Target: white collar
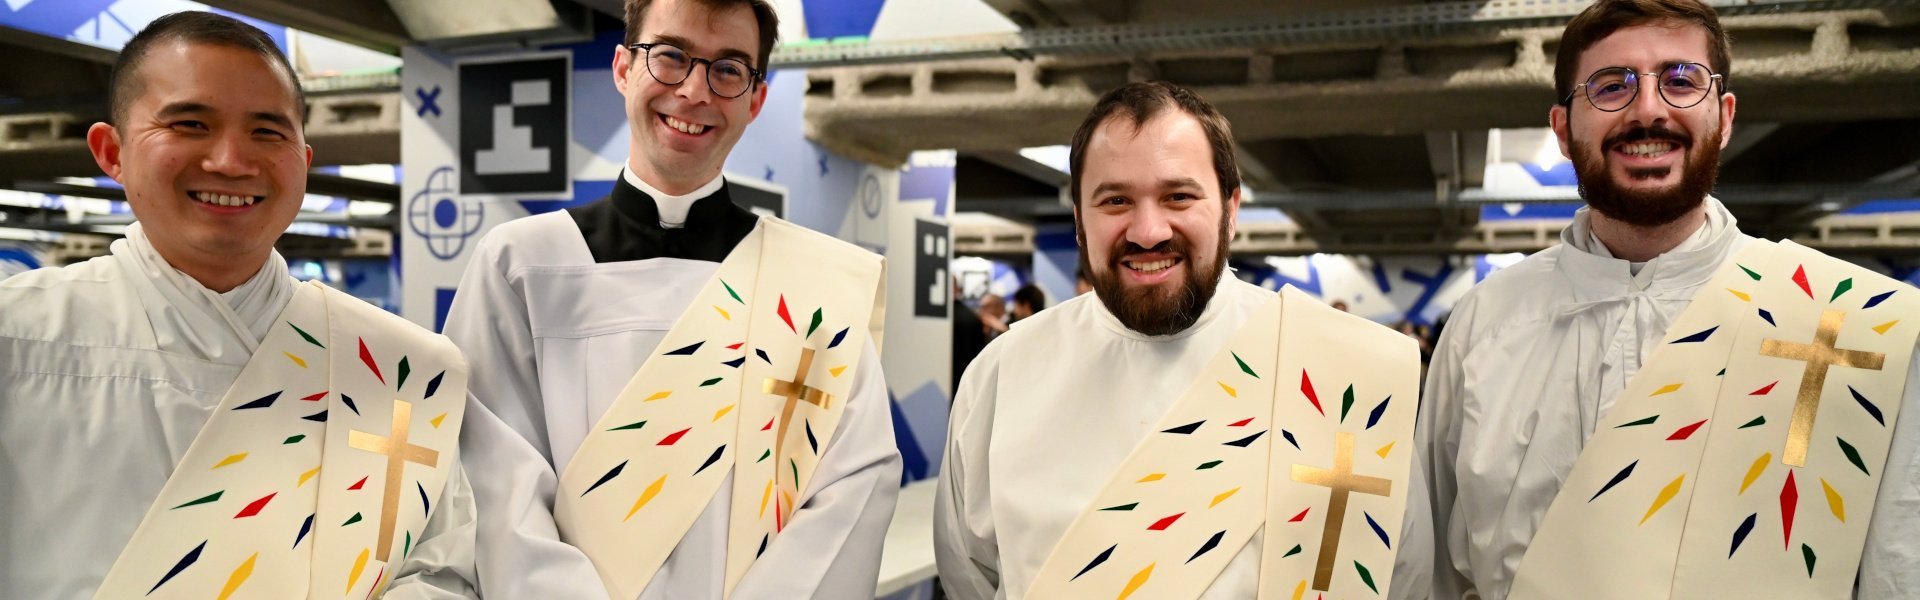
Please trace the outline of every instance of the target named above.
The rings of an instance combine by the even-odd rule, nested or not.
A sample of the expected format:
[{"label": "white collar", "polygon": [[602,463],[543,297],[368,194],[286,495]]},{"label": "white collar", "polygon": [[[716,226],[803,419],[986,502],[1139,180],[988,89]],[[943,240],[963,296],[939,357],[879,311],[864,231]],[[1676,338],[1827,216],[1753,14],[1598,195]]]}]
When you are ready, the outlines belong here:
[{"label": "white collar", "polygon": [[[1726,225],[1725,219],[1721,217],[1718,201],[1711,201],[1705,213],[1705,220],[1696,230],[1680,243],[1663,254],[1686,252],[1706,247]],[[1578,220],[1586,231],[1585,240],[1586,244],[1580,248],[1592,254],[1605,258],[1617,258],[1592,229],[1590,208],[1582,207]],[[1631,274],[1638,275],[1647,262],[1630,262],[1629,266]]]},{"label": "white collar", "polygon": [[724,177],[718,174],[711,180],[688,194],[676,196],[664,193],[640,178],[630,169],[623,169],[623,177],[626,182],[651,197],[656,205],[661,227],[669,229],[675,229],[684,227],[691,206],[697,201],[710,196],[719,191],[724,184]]},{"label": "white collar", "polygon": [[1656,289],[1683,290],[1696,286],[1711,276],[1743,235],[1739,232],[1736,219],[1719,200],[1710,196],[1705,199],[1707,216],[1706,222],[1678,246],[1644,263],[1636,264],[1616,258],[1591,233],[1591,208],[1583,207],[1576,212],[1575,221],[1560,233],[1562,244],[1557,254],[1562,271],[1571,278],[1575,286],[1601,296],[1616,295],[1622,290],[1641,291]]},{"label": "white collar", "polygon": [[[148,308],[151,319],[169,323],[162,337],[180,336],[185,347],[205,358],[217,361],[236,356],[243,362],[255,349],[292,298],[297,283],[290,275],[284,259],[277,251],[273,251],[255,274],[239,286],[225,293],[214,292],[166,261],[151,244],[142,223],[137,222],[128,227],[125,238],[112,243],[111,252],[129,262],[158,295]],[[238,354],[229,355],[222,338],[237,343]]]}]

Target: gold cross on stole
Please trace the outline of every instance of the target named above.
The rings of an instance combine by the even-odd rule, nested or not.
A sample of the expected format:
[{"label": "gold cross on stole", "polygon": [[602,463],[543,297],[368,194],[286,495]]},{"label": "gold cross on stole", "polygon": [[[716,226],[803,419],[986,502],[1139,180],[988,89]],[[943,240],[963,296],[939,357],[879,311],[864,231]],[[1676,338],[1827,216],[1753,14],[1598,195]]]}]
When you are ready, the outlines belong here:
[{"label": "gold cross on stole", "polygon": [[408,443],[411,411],[411,404],[405,401],[396,400],[392,420],[392,439],[355,430],[349,430],[348,445],[352,448],[386,455],[387,461],[377,554],[377,558],[384,562],[388,560],[397,511],[403,470],[406,461],[437,468],[438,451]]},{"label": "gold cross on stole", "polygon": [[1789,427],[1783,462],[1791,466],[1804,467],[1812,430],[1829,367],[1836,365],[1845,367],[1879,370],[1883,367],[1884,354],[1836,348],[1837,338],[1845,317],[1845,312],[1834,310],[1823,311],[1813,345],[1772,339],[1763,340],[1761,355],[1802,361],[1806,363]]},{"label": "gold cross on stole", "polygon": [[1292,466],[1292,479],[1298,482],[1331,488],[1331,497],[1323,531],[1313,589],[1326,592],[1329,588],[1350,491],[1386,497],[1391,493],[1392,480],[1354,474],[1352,468],[1354,437],[1352,433],[1338,432],[1336,436],[1336,450],[1334,468],[1330,470],[1298,464]]},{"label": "gold cross on stole", "polygon": [[[763,387],[764,393],[784,397],[785,401],[779,421],[774,449],[776,462],[775,469],[777,480],[781,471],[777,466],[791,419],[798,403],[802,401],[824,408],[828,407],[832,397],[824,391],[806,385],[808,374],[815,356],[815,350],[803,347],[801,357],[793,381],[783,381],[772,378],[766,379]],[[798,491],[798,481],[794,487]]]}]

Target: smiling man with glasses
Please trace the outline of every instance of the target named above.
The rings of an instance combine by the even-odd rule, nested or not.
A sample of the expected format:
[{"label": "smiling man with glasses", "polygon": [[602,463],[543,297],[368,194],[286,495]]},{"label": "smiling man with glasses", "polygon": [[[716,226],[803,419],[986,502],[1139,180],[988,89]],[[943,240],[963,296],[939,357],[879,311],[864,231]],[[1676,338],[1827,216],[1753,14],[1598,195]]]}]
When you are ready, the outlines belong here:
[{"label": "smiling man with glasses", "polygon": [[1920,294],[1905,284],[1797,245],[1747,237],[1712,190],[1735,117],[1729,39],[1712,9],[1697,0],[1601,0],[1569,21],[1559,47],[1550,121],[1563,153],[1573,162],[1585,204],[1557,246],[1492,275],[1458,303],[1431,364],[1416,437],[1433,491],[1437,598],[1912,598],[1920,586],[1920,456],[1920,365],[1912,362],[1920,321]]},{"label": "smiling man with glasses", "polygon": [[488,233],[472,260],[446,322],[446,333],[469,352],[478,391],[461,442],[477,483],[479,576],[488,597],[673,600],[872,598],[882,544],[895,504],[902,469],[877,352],[884,276],[880,256],[776,218],[756,216],[733,203],[722,170],[729,153],[767,99],[765,68],[777,36],[777,16],[763,0],[627,0],[625,41],[612,49],[612,73],[629,121],[629,160],[611,196],[586,205],[506,223]]}]

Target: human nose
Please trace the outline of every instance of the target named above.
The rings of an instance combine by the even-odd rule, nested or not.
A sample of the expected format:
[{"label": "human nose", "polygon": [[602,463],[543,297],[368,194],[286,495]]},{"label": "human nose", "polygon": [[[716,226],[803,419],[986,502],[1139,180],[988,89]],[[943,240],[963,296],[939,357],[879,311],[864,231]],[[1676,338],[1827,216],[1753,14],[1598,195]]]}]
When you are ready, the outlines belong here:
[{"label": "human nose", "polygon": [[251,141],[233,134],[218,135],[202,162],[202,169],[209,173],[231,177],[249,177],[259,174],[258,166],[248,147]]},{"label": "human nose", "polygon": [[[1667,111],[1671,107],[1659,92],[1659,80],[1657,74],[1647,75],[1637,75],[1635,80],[1636,94],[1626,107],[1625,116],[1631,121],[1646,127],[1665,120]],[[1649,85],[1654,89],[1647,89]]]},{"label": "human nose", "polygon": [[707,78],[712,64],[703,60],[697,60],[689,65],[687,75],[675,93],[690,102],[695,103],[704,103],[712,101],[714,96]]},{"label": "human nose", "polygon": [[1133,212],[1126,236],[1127,241],[1144,248],[1151,249],[1169,240],[1172,236],[1170,215],[1167,210],[1154,203],[1142,203]]}]

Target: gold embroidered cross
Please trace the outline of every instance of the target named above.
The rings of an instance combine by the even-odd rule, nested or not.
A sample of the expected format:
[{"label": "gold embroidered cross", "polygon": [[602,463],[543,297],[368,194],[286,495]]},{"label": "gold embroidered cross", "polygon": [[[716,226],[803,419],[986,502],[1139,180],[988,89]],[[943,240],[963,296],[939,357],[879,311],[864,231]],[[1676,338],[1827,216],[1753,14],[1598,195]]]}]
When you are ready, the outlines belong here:
[{"label": "gold embroidered cross", "polygon": [[1336,453],[1332,470],[1297,464],[1293,465],[1291,478],[1298,482],[1331,488],[1331,498],[1325,521],[1313,588],[1318,591],[1328,591],[1341,535],[1342,527],[1350,492],[1382,496],[1391,495],[1392,480],[1355,474],[1352,470],[1354,437],[1352,433],[1338,432],[1336,436]]},{"label": "gold embroidered cross", "polygon": [[386,455],[387,461],[377,554],[377,558],[383,562],[389,559],[393,532],[396,518],[403,471],[406,463],[410,462],[437,468],[438,451],[408,443],[412,404],[396,399],[392,421],[390,438],[354,430],[349,431],[348,445],[352,448]]},{"label": "gold embroidered cross", "polygon": [[[777,467],[789,426],[798,403],[803,401],[825,409],[830,403],[832,396],[821,390],[806,385],[809,371],[815,356],[815,350],[808,348],[802,348],[801,358],[793,381],[783,381],[772,378],[766,379],[763,387],[764,393],[784,397],[784,404],[778,424],[774,449],[776,465],[776,480],[781,472]],[[795,481],[795,488],[797,491],[799,482]]]},{"label": "gold embroidered cross", "polygon": [[1823,311],[1812,345],[1773,339],[1763,340],[1761,355],[1801,361],[1806,363],[1794,408],[1782,461],[1791,466],[1804,467],[1811,436],[1827,373],[1831,365],[1872,370],[1882,370],[1885,354],[1836,348],[1837,338],[1846,314],[1837,310]]}]

